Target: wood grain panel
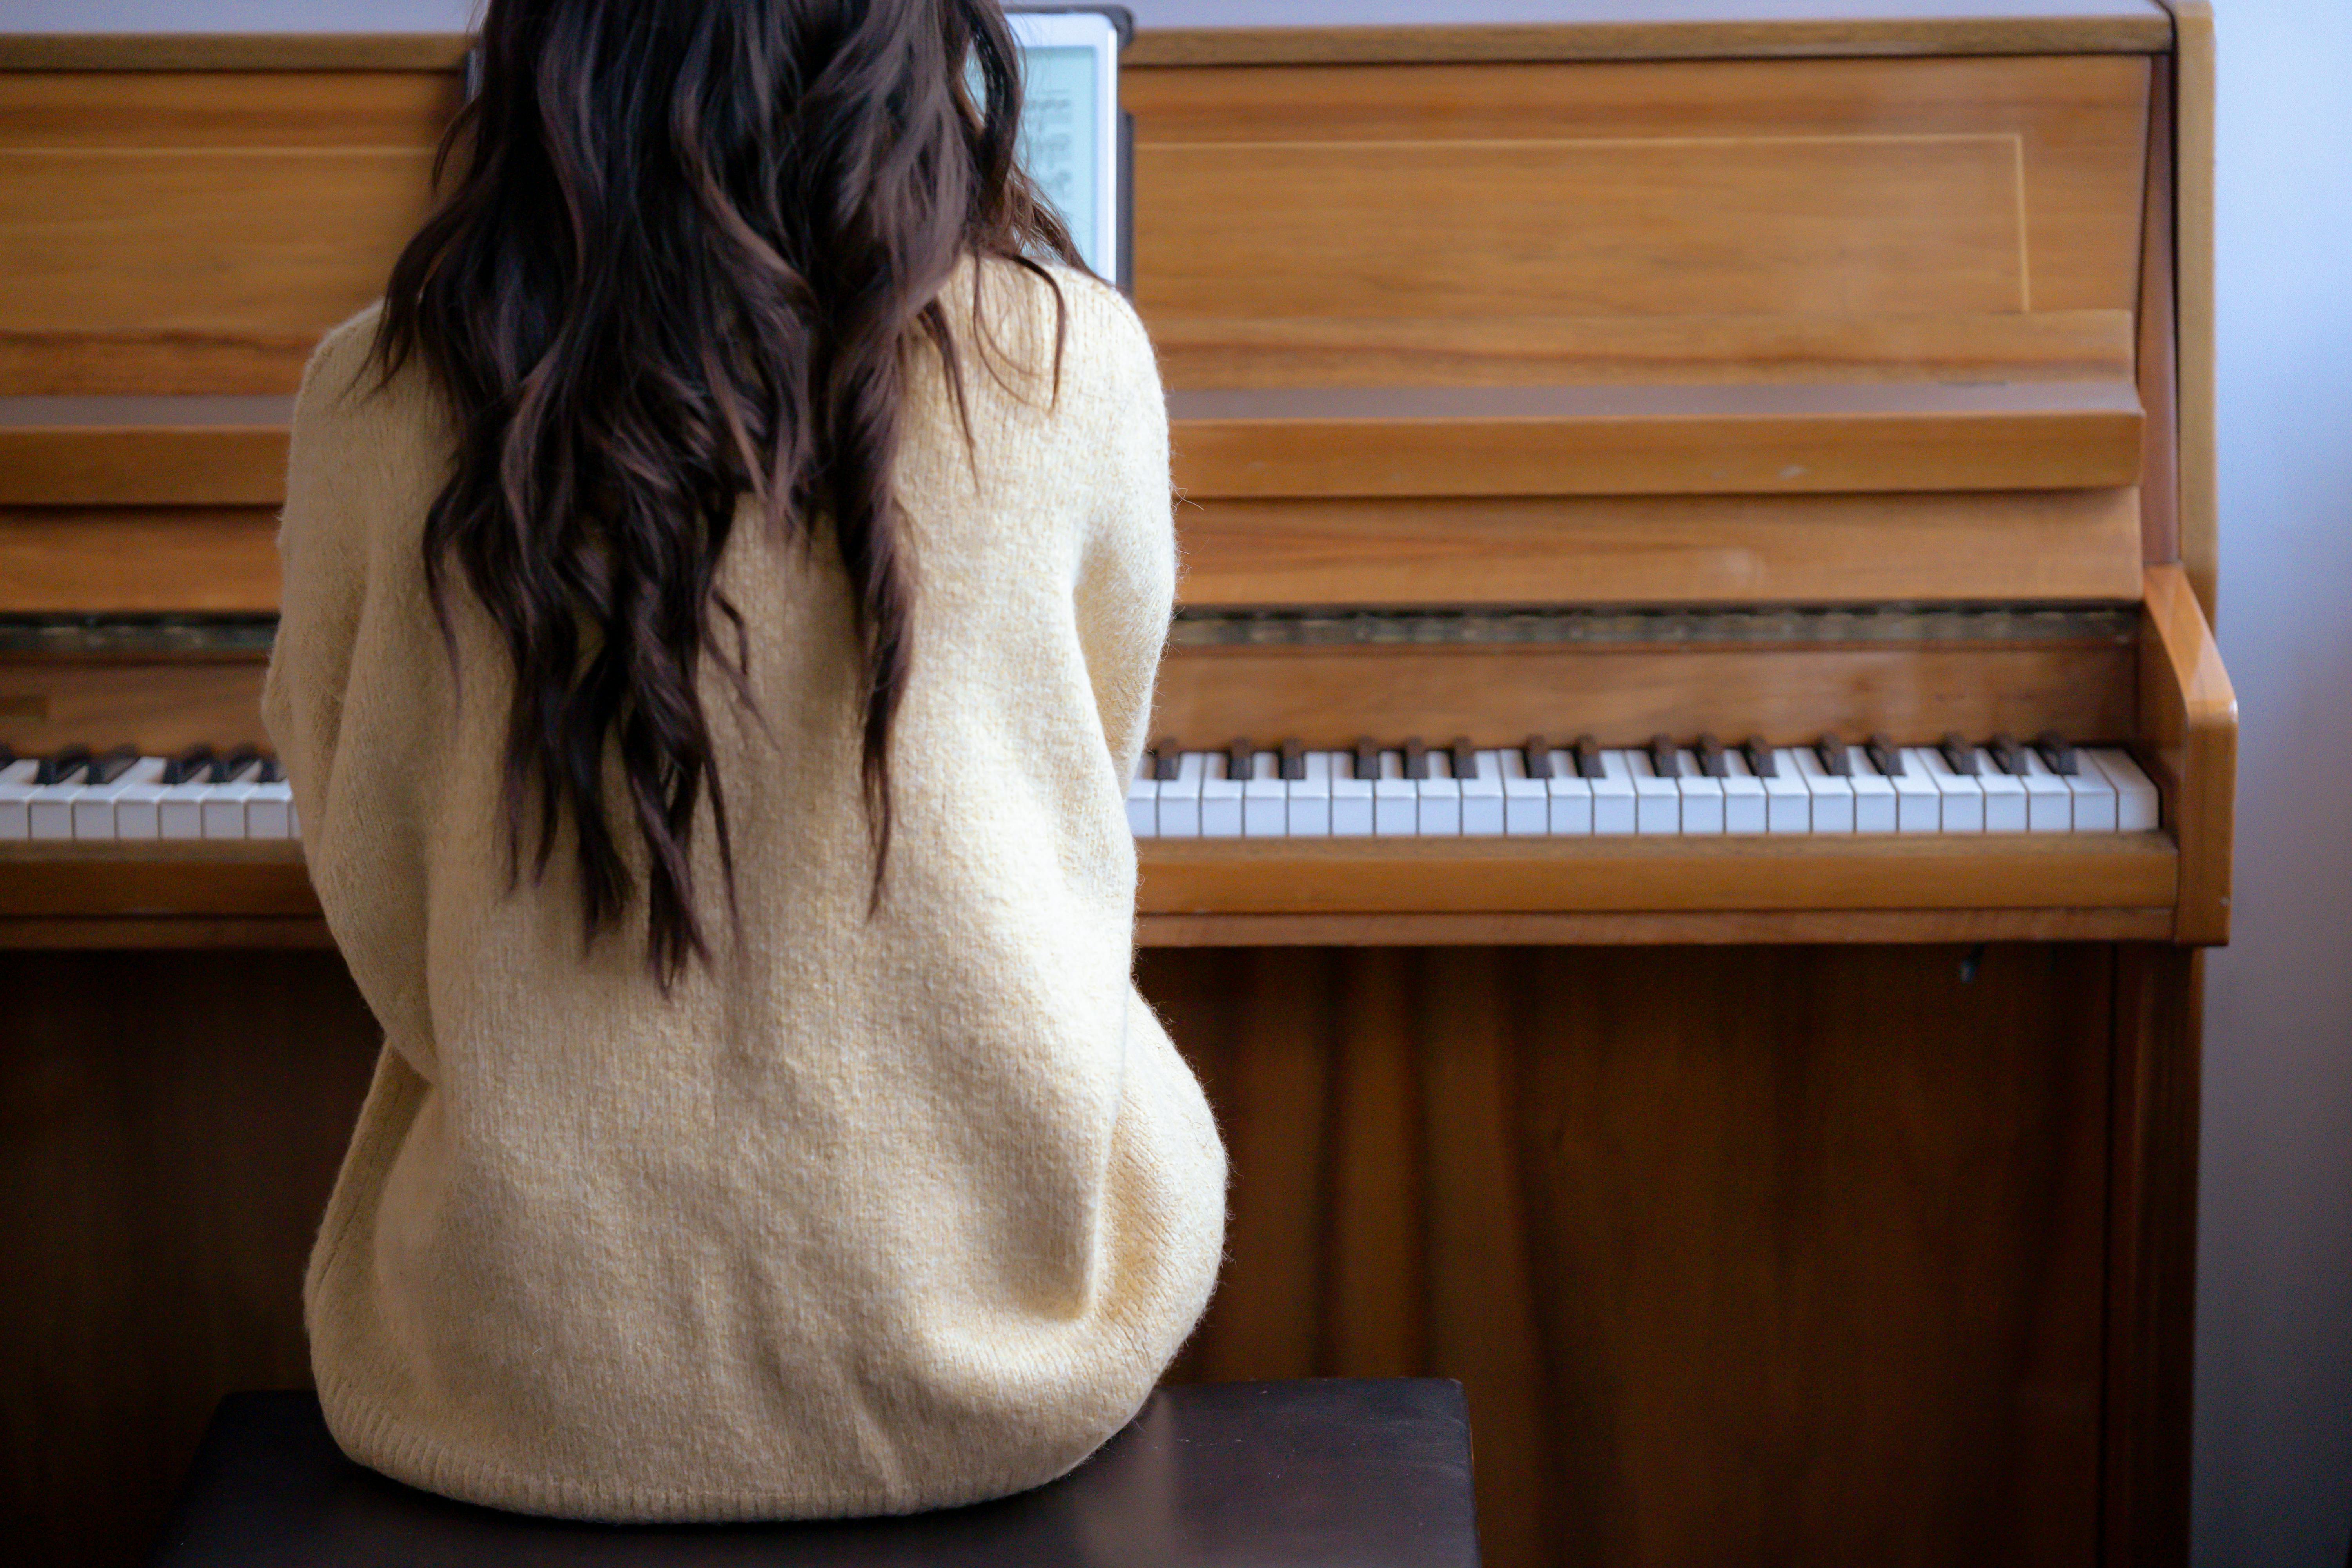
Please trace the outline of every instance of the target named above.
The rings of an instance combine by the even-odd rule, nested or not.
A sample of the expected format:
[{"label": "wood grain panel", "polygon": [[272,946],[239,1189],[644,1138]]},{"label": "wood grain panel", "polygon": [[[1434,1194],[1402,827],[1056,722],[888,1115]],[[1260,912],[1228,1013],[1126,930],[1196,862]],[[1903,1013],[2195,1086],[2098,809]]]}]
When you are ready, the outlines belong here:
[{"label": "wood grain panel", "polygon": [[[1249,953],[1147,952],[1139,975],[1188,1054],[1213,1062],[1213,1101],[1228,1127],[1285,1125],[1319,1146],[1386,1145],[1388,1166],[1427,1173],[1417,1188],[1369,1184],[1358,1201],[1379,1205],[1412,1302],[1350,1305],[1425,1323],[1423,1371],[1464,1379],[1481,1440],[1481,1542],[1496,1568],[1557,1563],[1857,1562],[2077,1563],[2092,1559],[2097,1527],[2111,950],[1995,947],[1968,964],[1964,949],[1332,952],[1312,984],[1381,1000],[1381,1037],[1365,1045],[1341,1013],[1307,1043],[1328,1065],[1315,1078],[1244,1089],[1230,1075],[1240,1009],[1218,1004],[1258,962]],[[1298,1176],[1246,1139],[1233,1145],[1236,1212]],[[1360,1347],[1332,1331],[1317,1347],[1319,1373],[1387,1368],[1387,1346]],[[1400,1120],[1389,1097],[1331,1095],[1322,1085],[1385,1072],[1415,1093],[1417,1116]],[[1220,1295],[1202,1331],[1222,1376],[1251,1364]],[[1298,1258],[1266,1256],[1236,1232],[1226,1289],[1269,1270],[1295,1280]],[[1307,1288],[1326,1302],[1344,1290],[1335,1235]],[[1295,1339],[1284,1338],[1268,1364],[1296,1365]],[[1414,1066],[1392,1067],[1399,1034]]]},{"label": "wood grain panel", "polygon": [[[1549,946],[1774,945],[1836,943],[2164,942],[2171,940],[2174,912],[2165,909],[1761,911],[1294,915],[1237,914],[1197,915],[1142,914],[1137,925],[1139,946],[1214,948],[1413,946]],[[0,923],[0,942],[31,940],[28,922]],[[44,934],[38,940],[63,944],[66,936]]]},{"label": "wood grain panel", "polygon": [[2108,490],[1968,495],[1256,500],[1211,499],[1179,508],[1182,602],[1194,605],[1763,603],[2136,598],[2141,581],[2139,504],[2133,490]]},{"label": "wood grain panel", "polygon": [[2133,320],[2126,310],[1853,316],[1650,314],[1607,317],[1394,315],[1372,318],[1161,316],[1153,324],[1162,376],[1172,388],[1214,387],[1677,384],[2110,380],[2130,376],[2134,363]]},{"label": "wood grain panel", "polygon": [[2184,567],[2164,565],[2148,567],[2141,656],[2139,726],[2155,774],[2163,785],[2172,828],[2181,848],[2180,907],[2176,940],[2197,944],[2227,943],[2231,920],[2238,714],[2233,689]]},{"label": "wood grain panel", "polygon": [[1402,305],[1465,315],[1600,315],[1685,310],[1696,300],[1716,313],[1849,314],[2016,311],[2028,307],[2020,143],[2008,135],[1647,139],[1622,130],[1608,140],[1139,142],[1136,151],[1138,299],[1148,315],[1289,318],[1370,316]]},{"label": "wood grain panel", "polygon": [[2175,16],[2173,184],[2176,205],[2175,244],[2179,344],[2180,548],[2190,587],[2210,616],[2218,616],[2218,527],[2216,324],[2214,270],[2215,174],[2215,46],[2210,0],[2167,0]]},{"label": "wood grain panel", "polygon": [[[1195,497],[1715,494],[1938,491],[2117,487],[2138,480],[2144,416],[2129,382],[1958,385],[1872,384],[1856,386],[1191,390],[1169,395],[1174,479],[1180,492]],[[28,500],[105,499],[33,493]]]},{"label": "wood grain panel", "polygon": [[2137,654],[2131,647],[1853,648],[1773,651],[1722,647],[1633,650],[1495,647],[1181,650],[1161,666],[1152,733],[1221,747],[1235,736],[1298,737],[1313,747],[1351,746],[1359,736],[1447,738],[1465,733],[1484,744],[1517,744],[1531,731],[1570,736],[1589,731],[1609,745],[1640,744],[1657,732],[1710,728],[1727,737],[1759,733],[1781,744],[1809,742],[1825,731],[1928,737],[1956,729],[1969,734],[2034,734],[2048,727],[2084,740],[2129,740],[2137,731]]},{"label": "wood grain panel", "polygon": [[10,1394],[0,1405],[0,1512],[16,1558],[61,1568],[122,1568],[144,1561],[216,1400],[236,1388],[305,1385],[310,1376],[299,1299],[302,1268],[381,1037],[333,952],[0,953],[0,1248],[21,1287],[0,1293],[0,1371]]},{"label": "wood grain panel", "polygon": [[96,659],[0,658],[0,739],[24,753],[50,751],[68,744],[136,744],[147,754],[163,754],[199,743],[269,745],[258,710],[266,664],[259,659]]},{"label": "wood grain panel", "polygon": [[2173,902],[2179,891],[2178,853],[2168,837],[2151,833],[2099,836],[1856,837],[1842,841],[1775,837],[1489,839],[1160,840],[1139,846],[1139,909],[1147,913],[1618,912],[1815,910],[2161,908]]},{"label": "wood grain panel", "polygon": [[279,606],[277,513],[268,508],[205,510],[182,508],[37,509],[0,508],[0,614],[270,613]]},{"label": "wood grain panel", "polygon": [[[1885,214],[1839,208],[1840,196],[1778,177],[1769,158],[1751,165],[1755,183],[1712,191],[1680,226],[1623,227],[1610,215],[1650,212],[1632,190],[1587,205],[1582,193],[1490,185],[1490,206],[1432,187],[1423,212],[1382,214],[1405,226],[1390,234],[1356,227],[1344,215],[1384,199],[1373,189],[1395,143],[1688,143],[1687,170],[1710,166],[1696,150],[1780,138],[1797,164],[1812,167],[1831,146],[1952,147],[1949,138],[2011,138],[2021,163],[2027,275],[2032,310],[2133,309],[2137,299],[2148,65],[2144,57],[1446,66],[1130,70],[1122,79],[1123,102],[1137,115],[1137,298],[1149,321],[1259,314],[1258,298],[1297,300],[1307,316],[1560,314],[1595,289],[1567,259],[1589,257],[1596,277],[1623,279],[1608,297],[1640,314],[1727,310],[1695,279],[1718,277],[1717,257],[1811,257],[1811,244],[1788,226],[1810,210],[1854,236],[1979,235],[1933,209],[1942,198],[1925,182],[1890,187]],[[1360,169],[1328,196],[1299,188],[1307,211],[1262,215],[1305,248],[1267,256],[1266,231],[1241,232],[1227,212],[1258,206],[1251,158],[1238,152],[1214,165],[1223,185],[1169,180],[1217,143],[1296,148],[1308,161],[1343,160],[1350,143]],[[1817,272],[1772,269],[1787,291],[1773,297],[1752,277],[1727,283],[1747,309],[1790,314],[1792,300],[1820,297],[1823,276],[1853,279],[1856,291],[1832,303],[1829,313],[1858,315],[1915,296],[1921,286],[1870,263],[1907,252],[1908,240],[1889,250],[1861,247]],[[1562,201],[1559,229],[1528,232],[1528,255],[1516,262],[1501,241],[1521,200]],[[1989,296],[1993,270],[1956,275],[1942,258],[1927,265],[1939,304]],[[1960,167],[1941,171],[1988,200],[1991,167],[1949,154]],[[1444,285],[1433,293],[1371,293],[1363,283],[1386,279]],[[1762,235],[1734,234],[1725,218],[1738,210],[1764,224]],[[2014,279],[2017,259],[1985,249],[1980,265]],[[1422,233],[1437,254],[1415,256],[1395,236]],[[1626,263],[1636,255],[1655,264],[1645,287]],[[1960,220],[1982,226],[2000,222],[1988,207]],[[1289,167],[1270,163],[1267,179],[1294,185]],[[1278,269],[1269,278],[1242,262],[1261,256]],[[1454,213],[1463,226],[1441,231],[1430,216]],[[1319,232],[1306,213],[1328,215]]]}]

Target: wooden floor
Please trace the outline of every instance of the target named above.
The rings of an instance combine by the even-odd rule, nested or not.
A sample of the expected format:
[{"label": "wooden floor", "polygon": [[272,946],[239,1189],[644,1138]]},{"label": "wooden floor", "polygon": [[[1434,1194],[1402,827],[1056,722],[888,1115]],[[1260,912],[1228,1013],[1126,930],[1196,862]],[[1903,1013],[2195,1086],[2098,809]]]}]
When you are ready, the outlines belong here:
[{"label": "wooden floor", "polygon": [[[1143,955],[1142,982],[1210,1086],[1235,1162],[1229,1268],[1216,1303],[1177,1372],[1199,1379],[1443,1372],[1469,1385],[1488,1563],[2084,1563],[2096,1558],[2110,1060],[2120,947],[2052,944],[1913,947],[1159,951]],[[39,1288],[0,1292],[0,1373],[8,1387],[0,1531],[44,1563],[100,1565],[138,1562],[218,1392],[302,1382],[299,1270],[372,1058],[373,1027],[331,952],[0,952],[0,1247]]]}]

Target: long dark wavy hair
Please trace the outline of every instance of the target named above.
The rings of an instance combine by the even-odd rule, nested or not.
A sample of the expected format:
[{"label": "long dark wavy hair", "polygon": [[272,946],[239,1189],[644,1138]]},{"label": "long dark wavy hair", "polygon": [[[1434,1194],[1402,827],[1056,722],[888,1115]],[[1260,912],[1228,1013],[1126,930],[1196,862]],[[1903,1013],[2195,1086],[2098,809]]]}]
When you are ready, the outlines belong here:
[{"label": "long dark wavy hair", "polygon": [[[939,295],[964,258],[998,258],[1047,276],[1041,258],[1079,266],[1069,235],[1016,164],[1019,57],[997,0],[490,0],[479,42],[478,89],[444,141],[436,180],[457,170],[445,201],[394,265],[374,350],[386,381],[415,356],[446,396],[459,437],[453,470],[423,530],[425,579],[454,662],[449,572],[453,564],[500,631],[516,677],[505,744],[505,817],[510,876],[543,876],[566,821],[573,831],[586,939],[620,923],[638,892],[619,843],[625,817],[646,845],[647,957],[665,988],[708,949],[689,853],[706,793],[731,910],[735,885],[726,805],[698,676],[708,659],[747,705],[748,628],[715,581],[740,501],[801,539],[829,524],[848,584],[863,667],[862,784],[874,861],[869,912],[881,901],[892,830],[890,730],[910,674],[913,574],[891,482],[912,355],[935,351],[963,418],[962,365]],[[607,759],[616,756],[627,799],[607,801]]]}]

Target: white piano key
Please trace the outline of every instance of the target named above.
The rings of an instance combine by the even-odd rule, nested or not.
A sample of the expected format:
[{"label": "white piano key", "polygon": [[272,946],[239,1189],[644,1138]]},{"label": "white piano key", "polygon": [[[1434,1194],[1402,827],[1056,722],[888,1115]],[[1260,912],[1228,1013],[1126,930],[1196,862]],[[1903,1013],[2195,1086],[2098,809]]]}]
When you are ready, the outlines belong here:
[{"label": "white piano key", "polygon": [[1272,752],[1257,752],[1251,758],[1251,774],[1244,784],[1243,804],[1243,833],[1247,837],[1284,837],[1288,833],[1288,786],[1281,777],[1279,754]]},{"label": "white piano key", "polygon": [[1677,752],[1678,776],[1675,782],[1680,795],[1680,831],[1685,835],[1719,836],[1725,832],[1725,792],[1723,780],[1701,774],[1696,752],[1686,749]]},{"label": "white piano key", "polygon": [[1549,831],[1549,781],[1529,774],[1524,752],[1515,749],[1500,752],[1506,833],[1515,837],[1543,836]]},{"label": "white piano key", "polygon": [[1460,784],[1453,775],[1450,754],[1433,748],[1425,752],[1426,776],[1417,782],[1420,837],[1458,837],[1462,832],[1462,793]]},{"label": "white piano key", "polygon": [[2154,784],[2126,752],[2117,748],[2096,748],[2082,752],[2105,773],[2117,795],[2117,832],[2146,832],[2158,829],[2161,816],[2160,795]]},{"label": "white piano key", "polygon": [[[1573,755],[1565,750],[1551,751],[1551,776],[1546,783],[1549,804],[1548,831],[1553,836],[1583,837],[1598,832],[1596,784],[1609,782],[1588,780],[1578,773]],[[1611,832],[1631,832],[1632,817],[1629,777],[1622,815],[1623,826],[1611,828]]]},{"label": "white piano key", "polygon": [[1915,749],[1892,748],[1888,755],[1889,771],[1884,775],[1894,787],[1896,811],[1895,831],[1904,835],[1936,834],[1942,830],[1942,794],[1933,778],[1925,772]]},{"label": "white piano key", "polygon": [[1200,831],[1202,837],[1240,837],[1243,831],[1243,799],[1244,779],[1229,776],[1228,759],[1224,752],[1204,753],[1204,767],[1201,784]]},{"label": "white piano key", "polygon": [[1597,836],[1624,836],[1637,832],[1639,813],[1630,752],[1611,749],[1598,753],[1603,776],[1589,781],[1591,795],[1591,832]]},{"label": "white piano key", "polygon": [[2084,753],[2078,748],[2075,753],[2076,773],[2062,776],[2073,797],[2073,829],[2075,833],[2115,833],[2118,816],[2116,788],[2097,764],[2084,763]]},{"label": "white piano key", "polygon": [[1301,758],[1303,777],[1286,783],[1287,832],[1292,837],[1328,837],[1333,832],[1333,781],[1338,754],[1328,752],[1307,752]]},{"label": "white piano key", "polygon": [[1415,782],[1405,777],[1403,754],[1400,752],[1383,751],[1379,754],[1380,773],[1373,785],[1374,833],[1383,837],[1412,837],[1419,831],[1419,791]]},{"label": "white piano key", "polygon": [[30,837],[28,801],[37,786],[33,782],[39,767],[36,759],[24,759],[0,768],[0,840],[25,840]]},{"label": "white piano key", "polygon": [[[109,784],[88,786],[73,805],[73,836],[77,840],[110,841],[125,837],[153,837],[152,831],[124,833],[121,829],[125,806],[130,806],[133,828],[152,823],[152,799],[162,788],[160,781],[167,764],[162,757],[142,757]],[[142,814],[138,808],[142,805],[151,807]]]},{"label": "white piano key", "polygon": [[1354,755],[1343,753],[1334,754],[1330,781],[1330,831],[1333,837],[1370,837],[1375,832],[1374,805],[1375,780],[1356,776]]},{"label": "white piano key", "polygon": [[1204,752],[1188,752],[1181,753],[1176,778],[1160,783],[1158,830],[1160,837],[1200,837],[1202,794],[1208,759]]},{"label": "white piano key", "polygon": [[1843,835],[1856,832],[1856,801],[1852,776],[1831,773],[1813,748],[1792,748],[1783,755],[1792,758],[1799,776],[1807,787],[1811,807],[1810,833],[1816,835]]},{"label": "white piano key", "polygon": [[2028,830],[2027,796],[2023,784],[2002,770],[1988,747],[1976,748],[1977,777],[1984,800],[1985,832],[1993,833],[2021,833]]},{"label": "white piano key", "polygon": [[290,784],[283,778],[256,784],[246,806],[247,837],[254,839],[287,839],[294,837]]},{"label": "white piano key", "polygon": [[1635,800],[1635,832],[1644,836],[1677,836],[1681,833],[1682,794],[1675,781],[1658,775],[1646,751],[1625,752]]},{"label": "white piano key", "polygon": [[1848,747],[1854,802],[1854,831],[1858,833],[1894,833],[1899,831],[1897,798],[1893,782],[1878,773],[1862,747]]},{"label": "white piano key", "polygon": [[1154,777],[1155,760],[1148,751],[1139,760],[1135,772],[1129,784],[1126,798],[1126,812],[1131,833],[1139,839],[1158,837],[1158,784]]},{"label": "white piano key", "polygon": [[231,840],[249,837],[247,806],[255,790],[259,786],[259,766],[257,763],[228,782],[212,785],[202,801],[201,815],[202,837],[208,840]]},{"label": "white piano key", "polygon": [[1743,755],[1730,752],[1726,757],[1727,775],[1722,782],[1724,792],[1724,832],[1735,835],[1759,835],[1769,831],[1769,802],[1764,782],[1754,775]]},{"label": "white piano key", "polygon": [[1462,832],[1465,836],[1500,836],[1505,830],[1505,806],[1501,752],[1483,750],[1475,754],[1475,773],[1461,780]]},{"label": "white piano key", "polygon": [[76,769],[64,781],[35,788],[26,798],[28,837],[35,841],[62,842],[73,838],[73,806],[87,788],[85,769]]},{"label": "white piano key", "polygon": [[2039,833],[2062,833],[2074,831],[2074,797],[2064,782],[2052,772],[2038,753],[2029,748],[2023,752],[2026,771],[2020,778],[2027,795],[2028,831]]},{"label": "white piano key", "polygon": [[1801,770],[1797,752],[1790,747],[1774,751],[1775,772],[1761,781],[1766,795],[1767,832],[1776,835],[1803,835],[1812,832],[1812,795]]},{"label": "white piano key", "polygon": [[1973,834],[1984,832],[1984,793],[1978,778],[1954,771],[1938,747],[1906,748],[1906,757],[1936,788],[1941,796],[1941,832],[1948,834]]}]

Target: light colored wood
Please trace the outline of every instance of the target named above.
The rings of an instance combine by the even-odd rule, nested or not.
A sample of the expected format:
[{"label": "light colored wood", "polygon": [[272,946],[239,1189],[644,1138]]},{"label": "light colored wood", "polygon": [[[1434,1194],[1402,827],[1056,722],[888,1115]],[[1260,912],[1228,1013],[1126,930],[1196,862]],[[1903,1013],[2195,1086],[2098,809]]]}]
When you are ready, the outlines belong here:
[{"label": "light colored wood", "polygon": [[109,508],[105,509],[0,509],[0,614],[262,613],[278,609],[279,592],[276,512],[268,509]]},{"label": "light colored wood", "polygon": [[394,258],[429,206],[432,153],[457,99],[446,75],[274,73],[128,75],[103,73],[0,73],[0,394],[290,392],[311,344],[379,294]]},{"label": "light colored wood", "polygon": [[1206,947],[1241,948],[1344,947],[1747,945],[2133,942],[2169,941],[2175,916],[2169,909],[2108,910],[1844,910],[1380,915],[1139,915],[1137,942],[1143,948]]},{"label": "light colored wood", "polygon": [[1989,490],[2111,487],[2137,482],[2143,422],[2136,390],[2125,382],[1975,386],[1500,388],[1198,391],[1170,394],[1175,478],[1180,492],[1195,497],[1721,494]]},{"label": "light colored wood", "polygon": [[1148,913],[1646,912],[1709,910],[2154,908],[2173,904],[2178,889],[2178,856],[2171,837],[2151,833],[2108,836],[1855,837],[1848,842],[1779,839],[1157,840],[1139,845],[1139,910]]},{"label": "light colored wood", "polygon": [[1275,500],[1204,500],[1179,509],[1183,602],[1194,605],[1646,604],[2136,599],[2141,584],[2141,521],[2135,491],[2111,489],[1987,494]]},{"label": "light colored wood", "polygon": [[0,34],[0,71],[12,72],[440,72],[456,73],[472,39],[467,35],[446,33],[267,33],[212,32],[201,33]]},{"label": "light colored wood", "polygon": [[258,710],[265,665],[259,656],[177,659],[159,658],[113,658],[0,657],[0,738],[27,755],[79,742],[101,747],[131,742],[149,754],[165,754],[202,742],[215,745],[269,744]]},{"label": "light colored wood", "polygon": [[0,843],[0,918],[28,920],[197,918],[206,920],[302,920],[318,918],[319,909],[305,871],[299,843],[191,842],[161,845]]},{"label": "light colored wood", "polygon": [[1156,331],[1184,319],[1763,314],[1851,316],[2133,309],[2137,295],[2148,61],[2122,58],[1746,62],[1131,71],[1123,78],[1123,103],[1136,114],[1137,302]]},{"label": "light colored wood", "polygon": [[1708,728],[1727,738],[1760,734],[1780,744],[1807,743],[1825,731],[1931,737],[1947,732],[2033,735],[2047,728],[2085,741],[2129,741],[2137,728],[2137,650],[2126,646],[1862,647],[1761,651],[1740,645],[1632,649],[1511,647],[1182,649],[1161,666],[1152,734],[1217,747],[1238,736],[1297,737],[1312,747],[1346,747],[1363,735],[1444,741],[1464,734],[1485,745],[1517,744],[1533,731],[1564,737],[1590,731],[1606,745],[1640,744],[1655,733]]},{"label": "light colored wood", "polygon": [[273,507],[282,501],[288,439],[283,426],[211,426],[186,428],[150,427],[77,429],[0,428],[0,505],[77,507],[121,506]]},{"label": "light colored wood", "polygon": [[[2053,14],[2029,15],[2017,8],[1917,7],[1891,3],[1847,8],[1844,15],[1763,19],[1747,6],[1716,6],[1692,21],[1657,17],[1547,26],[1270,26],[1140,30],[1125,60],[1130,68],[1189,68],[1252,65],[1678,58],[2094,53],[2160,50],[2168,41],[2169,28],[2152,6],[2044,7]],[[1625,18],[1628,6],[1593,8]]]},{"label": "light colored wood", "polygon": [[2180,893],[2175,941],[2200,946],[2226,943],[2230,930],[2238,714],[2233,689],[2184,568],[2159,564],[2147,569],[2141,662],[2139,732],[2172,816],[2168,826],[2180,846]]},{"label": "light colored wood", "polygon": [[1772,314],[1462,317],[1398,315],[1374,318],[1165,316],[1154,324],[1162,376],[1171,387],[1549,385],[1655,383],[1682,384],[2026,380],[2108,380],[2129,377],[2134,364],[2133,320],[2126,310],[1874,316]]},{"label": "light colored wood", "polygon": [[2147,416],[2140,485],[2144,534],[2141,554],[2146,563],[2177,561],[2179,553],[2179,353],[2175,301],[2175,216],[2171,175],[2174,120],[2171,97],[2172,73],[2160,68],[2152,76],[2136,380]]},{"label": "light colored wood", "polygon": [[2173,100],[2175,121],[2173,184],[2177,201],[2176,258],[2179,350],[2179,436],[2180,554],[2190,587],[2208,616],[2218,625],[2218,496],[2216,425],[2214,261],[2214,33],[2210,0],[2170,0],[2177,37]]}]

